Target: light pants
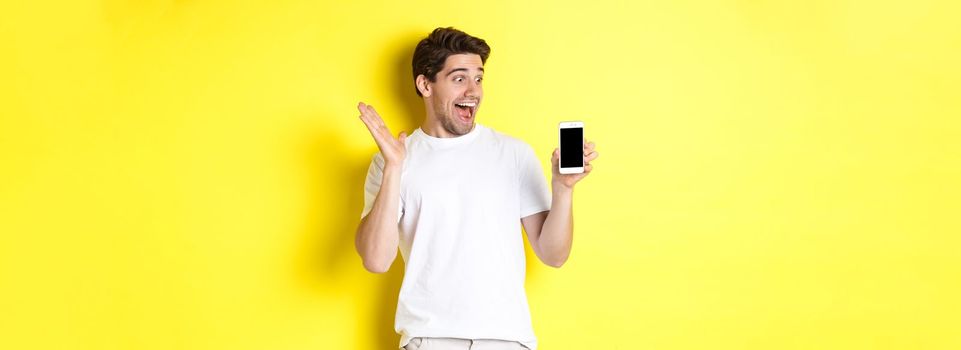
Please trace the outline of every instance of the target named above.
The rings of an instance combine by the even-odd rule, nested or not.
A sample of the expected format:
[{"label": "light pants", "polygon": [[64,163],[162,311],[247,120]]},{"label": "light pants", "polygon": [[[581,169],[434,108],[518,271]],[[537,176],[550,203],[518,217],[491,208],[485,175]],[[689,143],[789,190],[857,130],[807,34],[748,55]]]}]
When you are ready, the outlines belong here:
[{"label": "light pants", "polygon": [[435,338],[415,337],[402,349],[409,350],[469,350],[529,350],[519,342],[513,341],[486,339],[473,339],[445,338]]}]

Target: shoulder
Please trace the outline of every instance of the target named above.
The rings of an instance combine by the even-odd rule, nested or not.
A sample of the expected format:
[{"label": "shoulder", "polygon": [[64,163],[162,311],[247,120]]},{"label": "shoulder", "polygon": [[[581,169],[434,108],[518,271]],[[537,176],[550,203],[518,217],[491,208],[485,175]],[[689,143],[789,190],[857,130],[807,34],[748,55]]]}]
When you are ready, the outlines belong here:
[{"label": "shoulder", "polygon": [[517,153],[532,152],[533,148],[526,142],[518,138],[490,128],[486,128],[490,138],[499,144],[503,145],[505,148],[509,148]]}]

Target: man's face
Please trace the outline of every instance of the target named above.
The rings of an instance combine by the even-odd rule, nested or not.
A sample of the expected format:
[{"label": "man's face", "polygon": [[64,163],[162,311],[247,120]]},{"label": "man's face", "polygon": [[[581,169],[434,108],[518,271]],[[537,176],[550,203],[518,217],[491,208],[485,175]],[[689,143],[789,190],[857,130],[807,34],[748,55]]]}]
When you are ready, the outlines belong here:
[{"label": "man's face", "polygon": [[447,57],[444,67],[435,77],[435,82],[430,83],[432,87],[430,97],[434,114],[448,133],[458,136],[466,134],[474,128],[475,117],[483,95],[482,87],[483,71],[483,63],[479,55],[473,54],[455,54]]}]

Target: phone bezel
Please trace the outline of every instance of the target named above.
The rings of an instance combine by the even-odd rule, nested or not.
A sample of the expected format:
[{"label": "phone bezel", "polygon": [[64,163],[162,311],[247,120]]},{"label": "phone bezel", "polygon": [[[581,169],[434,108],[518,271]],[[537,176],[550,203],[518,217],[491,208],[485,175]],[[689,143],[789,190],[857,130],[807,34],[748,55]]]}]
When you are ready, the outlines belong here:
[{"label": "phone bezel", "polygon": [[[565,121],[558,124],[558,147],[559,151],[558,164],[558,169],[560,174],[578,174],[584,172],[583,158],[582,158],[580,167],[562,167],[560,159],[561,159],[563,150],[562,146],[561,133],[562,129],[581,128],[582,130],[582,146],[583,144],[583,131],[584,123],[581,121]],[[583,147],[581,152],[583,153]]]}]

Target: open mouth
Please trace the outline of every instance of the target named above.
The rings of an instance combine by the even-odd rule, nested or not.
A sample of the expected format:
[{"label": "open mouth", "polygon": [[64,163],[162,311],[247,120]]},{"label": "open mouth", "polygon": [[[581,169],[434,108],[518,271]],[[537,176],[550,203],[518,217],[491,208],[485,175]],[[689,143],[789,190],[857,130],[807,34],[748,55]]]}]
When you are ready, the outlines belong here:
[{"label": "open mouth", "polygon": [[477,102],[472,101],[470,102],[463,102],[455,103],[455,109],[459,118],[465,123],[470,122],[473,118],[475,114],[477,107]]}]

